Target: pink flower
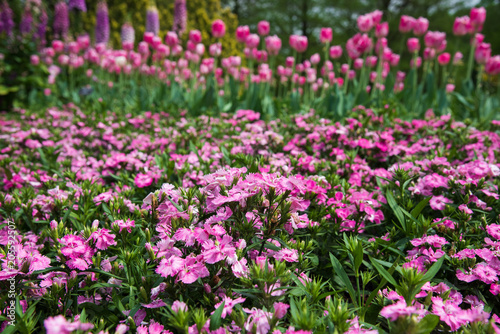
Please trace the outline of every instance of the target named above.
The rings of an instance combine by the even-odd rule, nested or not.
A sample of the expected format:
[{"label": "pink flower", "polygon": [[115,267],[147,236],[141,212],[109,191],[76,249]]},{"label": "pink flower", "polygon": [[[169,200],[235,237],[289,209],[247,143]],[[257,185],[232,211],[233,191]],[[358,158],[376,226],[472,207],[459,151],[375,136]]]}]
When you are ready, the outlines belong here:
[{"label": "pink flower", "polygon": [[399,28],[400,32],[405,33],[407,33],[413,30],[415,23],[416,19],[410,16],[404,15],[403,15],[400,20]]},{"label": "pink flower", "polygon": [[449,53],[445,52],[445,53],[440,54],[437,59],[438,59],[439,64],[443,66],[448,64],[451,58],[451,55]]},{"label": "pink flower", "polygon": [[338,46],[331,46],[329,52],[330,57],[333,59],[337,59],[341,57],[342,55],[342,47],[337,45]]},{"label": "pink flower", "polygon": [[250,313],[243,327],[248,331],[257,334],[267,334],[270,328],[269,320],[273,317],[272,313],[264,311],[260,309],[254,308],[250,310],[248,309],[244,309],[245,312]]},{"label": "pink flower", "polygon": [[479,7],[481,8],[472,8],[470,12],[470,21],[471,25],[475,32],[479,32],[482,30],[486,17],[486,11],[484,7]]},{"label": "pink flower", "polygon": [[117,225],[119,228],[119,229],[120,234],[122,230],[125,229],[130,233],[131,233],[131,228],[134,227],[135,227],[135,221],[130,219],[125,220],[127,221],[121,220],[116,220],[113,224],[113,225]]},{"label": "pink flower", "polygon": [[437,50],[441,48],[442,48],[443,45],[446,45],[446,33],[442,32],[438,32],[428,31],[424,38],[425,45],[430,48]]},{"label": "pink flower", "polygon": [[433,210],[444,210],[447,203],[452,203],[452,201],[445,197],[441,195],[437,196],[433,196],[429,202],[430,206]]},{"label": "pink flower", "polygon": [[223,38],[226,32],[226,28],[225,24],[222,20],[218,19],[212,23],[212,35],[216,38]]},{"label": "pink flower", "polygon": [[83,331],[87,331],[93,328],[95,325],[88,323],[82,323],[79,321],[70,322],[65,319],[63,315],[59,315],[54,317],[50,317],[44,320],[44,324],[47,334],[68,334],[78,330]]},{"label": "pink flower", "polygon": [[[227,296],[224,296],[222,301],[214,305],[215,310],[220,306],[224,301],[224,307],[221,316],[224,319],[233,312],[232,311],[232,310],[235,305],[243,303],[246,299],[241,297],[234,299],[234,300]],[[210,314],[213,314],[215,311],[214,311]]]},{"label": "pink flower", "polygon": [[250,34],[246,39],[246,45],[249,49],[253,49],[257,47],[258,47],[260,40],[259,36],[256,34]]},{"label": "pink flower", "polygon": [[206,277],[210,275],[208,270],[204,264],[198,261],[198,259],[192,256],[190,256],[185,259],[183,267],[178,273],[177,281],[179,280],[186,284],[190,284],[194,282],[199,278]]},{"label": "pink flower", "polygon": [[424,35],[427,31],[429,26],[429,22],[426,18],[420,17],[414,21],[413,30],[414,34],[418,36]]},{"label": "pink flower", "polygon": [[358,17],[357,22],[358,27],[361,32],[367,32],[371,30],[373,28],[374,24],[373,20],[372,15],[368,14],[366,14]]},{"label": "pink flower", "polygon": [[189,33],[189,39],[192,43],[196,44],[201,42],[202,40],[202,36],[200,31],[198,30],[191,30]]},{"label": "pink flower", "polygon": [[137,187],[142,188],[149,186],[153,183],[153,178],[148,174],[139,174],[141,173],[137,174],[134,181]]},{"label": "pink flower", "polygon": [[282,44],[281,40],[278,36],[274,35],[275,36],[267,36],[265,40],[266,48],[270,55],[277,55],[279,52],[282,46]]},{"label": "pink flower", "polygon": [[175,300],[177,301],[174,301],[171,307],[172,310],[177,313],[180,311],[187,312],[188,308],[187,304],[181,301]]},{"label": "pink flower", "polygon": [[260,36],[267,36],[270,32],[270,23],[267,21],[263,21],[265,20],[261,21],[257,24],[257,31]]},{"label": "pink flower", "polygon": [[320,33],[319,39],[322,44],[330,43],[332,40],[333,33],[331,28],[321,28]]},{"label": "pink flower", "polygon": [[99,229],[91,234],[88,240],[92,240],[96,242],[96,248],[101,250],[105,250],[106,249],[110,246],[115,245],[117,244],[115,240],[114,240],[116,236],[112,234],[110,234],[111,231],[107,229]]},{"label": "pink flower", "polygon": [[286,314],[290,306],[287,304],[280,302],[276,302],[273,304],[274,312],[275,312],[274,314],[277,319],[282,319]]},{"label": "pink flower", "polygon": [[468,34],[472,32],[472,27],[471,25],[469,16],[462,16],[464,17],[459,17],[455,18],[454,24],[453,27],[453,33],[458,36],[462,36]]},{"label": "pink flower", "polygon": [[385,37],[388,35],[389,29],[388,22],[383,22],[376,25],[375,34],[376,37],[379,38]]},{"label": "pink flower", "polygon": [[236,40],[241,43],[245,43],[247,39],[247,38],[250,34],[250,30],[248,26],[246,24],[245,26],[241,26],[237,27],[235,34],[236,34]]},{"label": "pink flower", "polygon": [[477,47],[475,51],[475,57],[476,61],[480,64],[486,64],[491,55],[491,45],[488,43],[480,43]]},{"label": "pink flower", "polygon": [[185,260],[177,256],[173,255],[171,257],[167,259],[163,258],[155,271],[156,273],[161,275],[162,277],[175,276],[179,271],[183,269]]},{"label": "pink flower", "polygon": [[500,225],[496,224],[491,224],[486,226],[487,233],[494,238],[498,240],[500,240]]},{"label": "pink flower", "polygon": [[290,249],[284,248],[274,254],[274,258],[280,261],[293,262],[298,262],[298,251],[295,249]]},{"label": "pink flower", "polygon": [[305,52],[307,48],[308,44],[308,40],[306,36],[291,35],[289,40],[290,46],[298,52],[301,53]]},{"label": "pink flower", "polygon": [[400,317],[408,316],[414,314],[422,315],[426,310],[419,309],[415,306],[408,306],[404,300],[400,300],[395,303],[384,307],[380,312],[380,316],[381,315],[391,321],[396,321]]},{"label": "pink flower", "polygon": [[433,297],[432,300],[433,304],[432,308],[432,312],[440,317],[440,320],[445,322],[449,326],[452,331],[455,331],[468,321],[464,315],[465,311],[460,308],[453,300],[448,300],[444,301],[439,297]]},{"label": "pink flower", "polygon": [[418,38],[409,38],[407,41],[407,46],[410,53],[414,53],[419,51],[420,47],[420,43]]}]

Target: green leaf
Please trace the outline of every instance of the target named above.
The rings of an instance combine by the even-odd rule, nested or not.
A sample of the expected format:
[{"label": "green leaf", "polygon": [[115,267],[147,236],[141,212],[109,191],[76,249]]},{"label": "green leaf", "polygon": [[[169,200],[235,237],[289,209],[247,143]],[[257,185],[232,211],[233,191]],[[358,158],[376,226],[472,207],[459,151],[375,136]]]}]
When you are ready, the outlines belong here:
[{"label": "green leaf", "polygon": [[445,259],[445,256],[442,256],[438,261],[434,263],[424,275],[422,279],[423,282],[424,280],[424,283],[429,281],[437,274],[441,267]]},{"label": "green leaf", "polygon": [[432,332],[439,322],[439,316],[433,314],[429,314],[419,321],[417,329],[414,333],[417,334],[428,334]]},{"label": "green leaf", "polygon": [[420,213],[430,201],[431,197],[429,197],[420,201],[410,212],[413,217],[418,218],[418,217]]},{"label": "green leaf", "polygon": [[370,261],[372,264],[383,278],[385,279],[394,286],[396,286],[398,285],[396,281],[391,274],[371,257],[369,257]]},{"label": "green leaf", "polygon": [[225,305],[225,301],[223,301],[223,302],[216,310],[212,315],[210,318],[210,330],[212,331],[220,328],[222,323],[222,318],[221,316]]},{"label": "green leaf", "polygon": [[403,213],[401,209],[395,200],[393,195],[391,191],[390,190],[386,192],[386,198],[389,205],[393,211],[401,225],[401,226],[405,232],[406,231],[406,227],[405,220]]},{"label": "green leaf", "polygon": [[337,258],[331,253],[330,252],[330,257],[333,268],[336,274],[339,276],[346,287],[349,294],[353,303],[354,303],[355,307],[358,307],[355,291],[351,282],[348,276],[343,267]]}]

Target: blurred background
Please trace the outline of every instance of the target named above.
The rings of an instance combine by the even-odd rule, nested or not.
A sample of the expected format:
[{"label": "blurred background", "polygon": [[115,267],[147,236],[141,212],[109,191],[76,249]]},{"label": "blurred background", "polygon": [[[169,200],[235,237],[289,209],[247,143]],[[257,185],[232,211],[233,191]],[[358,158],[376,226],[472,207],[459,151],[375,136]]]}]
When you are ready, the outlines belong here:
[{"label": "blurred background", "polygon": [[[202,32],[203,40],[206,45],[215,41],[210,35],[211,23],[216,19],[221,19],[226,23],[227,33],[223,40],[223,56],[233,55],[241,51],[241,46],[237,44],[234,33],[237,25],[248,25],[255,32],[258,21],[265,20],[271,22],[271,35],[277,34],[283,41],[283,55],[291,54],[288,44],[288,35],[295,34],[307,36],[309,41],[307,56],[320,51],[321,47],[318,38],[320,27],[332,27],[334,32],[333,44],[343,45],[348,39],[357,32],[356,20],[357,16],[378,9],[384,12],[383,20],[389,22],[390,29],[388,38],[392,45],[398,45],[398,40],[409,37],[398,32],[400,15],[409,15],[417,18],[421,16],[429,19],[430,23],[429,30],[451,32],[455,16],[468,15],[471,7],[484,6],[487,11],[487,15],[483,33],[492,47],[492,54],[500,54],[500,0],[272,0],[159,0],[155,2],[150,0],[107,0],[110,22],[110,47],[120,47],[120,33],[123,23],[129,23],[135,28],[136,42],[141,40],[145,29],[146,12],[148,8],[156,7],[159,15],[160,29],[159,35],[163,38],[168,30],[173,30],[175,6],[179,2],[184,2],[187,13],[187,26],[180,38],[185,40],[190,29],[197,29]],[[96,11],[99,0],[67,0],[70,10],[70,29],[74,38],[85,31],[93,38],[96,21]],[[52,36],[53,28],[54,9],[59,0],[34,0],[40,3],[40,9],[46,12],[48,18],[47,37]],[[23,14],[25,1],[17,0],[2,0],[8,2],[14,12],[15,22],[19,22]],[[448,38],[448,50],[453,51],[459,38]]]}]

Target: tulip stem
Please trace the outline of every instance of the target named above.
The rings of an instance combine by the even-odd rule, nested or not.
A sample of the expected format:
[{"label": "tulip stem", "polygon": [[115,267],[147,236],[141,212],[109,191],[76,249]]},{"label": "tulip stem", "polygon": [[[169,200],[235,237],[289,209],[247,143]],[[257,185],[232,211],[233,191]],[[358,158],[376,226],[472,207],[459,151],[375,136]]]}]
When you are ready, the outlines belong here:
[{"label": "tulip stem", "polygon": [[476,47],[475,44],[473,44],[470,50],[468,62],[467,69],[466,79],[467,81],[471,79],[473,65],[474,55]]}]

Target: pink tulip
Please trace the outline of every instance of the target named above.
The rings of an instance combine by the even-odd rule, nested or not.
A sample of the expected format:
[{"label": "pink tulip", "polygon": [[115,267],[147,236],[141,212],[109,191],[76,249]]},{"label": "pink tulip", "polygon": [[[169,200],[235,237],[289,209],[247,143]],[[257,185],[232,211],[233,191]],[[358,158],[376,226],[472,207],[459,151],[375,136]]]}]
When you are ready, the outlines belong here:
[{"label": "pink tulip", "polygon": [[378,57],[376,56],[368,56],[366,59],[366,65],[371,68],[375,67],[377,65]]},{"label": "pink tulip", "polygon": [[282,46],[282,44],[281,40],[278,36],[274,35],[275,36],[267,36],[265,40],[266,48],[270,55],[277,55],[279,52]]},{"label": "pink tulip", "polygon": [[483,43],[484,39],[485,38],[483,34],[477,32],[471,40],[471,45],[475,46],[476,47],[482,43]]},{"label": "pink tulip", "polygon": [[400,59],[400,55],[396,54],[392,54],[391,56],[390,65],[394,67],[397,66],[398,66]]},{"label": "pink tulip", "polygon": [[307,49],[308,44],[308,40],[306,36],[301,36],[293,35],[291,36],[290,37],[290,46],[298,52],[301,53],[305,52]]},{"label": "pink tulip", "polygon": [[357,22],[358,27],[361,32],[367,32],[371,30],[373,28],[374,24],[372,16],[370,14],[366,14],[358,17]]},{"label": "pink tulip", "polygon": [[321,28],[320,33],[319,39],[322,44],[330,43],[332,40],[333,33],[331,28]]},{"label": "pink tulip", "polygon": [[122,48],[127,51],[130,51],[134,49],[134,43],[131,41],[123,41],[122,44]]},{"label": "pink tulip", "polygon": [[209,53],[212,57],[219,56],[220,56],[222,49],[222,45],[219,43],[215,43],[211,45],[210,45],[209,49]]},{"label": "pink tulip", "polygon": [[146,43],[151,44],[152,44],[153,38],[156,35],[152,32],[145,32],[143,36],[143,39]]},{"label": "pink tulip", "polygon": [[196,46],[195,51],[197,55],[202,56],[205,52],[205,48],[204,44],[200,43],[199,42]]},{"label": "pink tulip", "polygon": [[377,38],[386,37],[388,34],[389,29],[388,22],[383,22],[376,25],[375,34],[375,35]]},{"label": "pink tulip", "polygon": [[487,61],[485,65],[485,70],[487,74],[492,75],[496,75],[500,74],[500,55],[495,55],[497,56],[490,57]]},{"label": "pink tulip", "polygon": [[451,56],[449,53],[445,52],[446,53],[443,53],[438,56],[438,60],[439,64],[443,66],[448,64],[450,62]]},{"label": "pink tulip", "polygon": [[414,21],[413,31],[415,35],[420,36],[424,35],[427,31],[429,26],[429,22],[426,18],[420,17]]},{"label": "pink tulip", "polygon": [[470,18],[467,16],[462,16],[464,17],[459,17],[455,18],[454,24],[453,27],[453,34],[458,36],[462,36],[471,33],[472,29],[471,23],[470,22]]},{"label": "pink tulip", "polygon": [[387,38],[383,37],[379,38],[378,39],[375,46],[375,50],[376,54],[380,54],[386,47],[387,49],[388,43]]},{"label": "pink tulip", "polygon": [[49,88],[45,88],[44,91],[44,95],[46,96],[50,96],[51,94],[51,89]]},{"label": "pink tulip", "polygon": [[62,52],[64,49],[64,43],[62,41],[58,40],[53,40],[52,43],[52,47],[55,52]]},{"label": "pink tulip", "polygon": [[30,60],[31,64],[35,66],[39,65],[40,61],[40,59],[38,55],[31,55]]},{"label": "pink tulip", "polygon": [[455,88],[455,85],[453,84],[447,84],[445,90],[446,88],[446,92],[449,93],[453,92]]},{"label": "pink tulip", "polygon": [[246,26],[241,26],[237,27],[236,32],[236,40],[241,43],[245,43],[247,39],[250,34],[250,30],[248,26],[244,25]]},{"label": "pink tulip", "polygon": [[390,48],[385,48],[382,53],[382,57],[384,61],[389,61],[389,62],[391,61],[393,52],[392,51]]},{"label": "pink tulip", "polygon": [[173,47],[179,43],[179,39],[176,33],[172,31],[168,31],[165,37],[165,42],[168,46]]},{"label": "pink tulip", "polygon": [[[417,57],[416,62],[416,67],[418,68],[420,67],[422,63],[422,59],[421,57]],[[414,68],[415,67],[415,63],[414,59],[411,59],[410,63],[410,67]]]},{"label": "pink tulip", "polygon": [[383,15],[383,12],[379,10],[376,10],[372,12],[367,15],[371,15],[372,20],[374,24],[375,25],[380,23]]},{"label": "pink tulip", "polygon": [[310,59],[310,62],[315,65],[319,63],[321,59],[320,55],[317,53],[316,53],[312,55]]},{"label": "pink tulip", "polygon": [[337,59],[341,57],[343,51],[341,46],[338,45],[330,47],[329,54],[332,59]]},{"label": "pink tulip", "polygon": [[256,34],[251,34],[247,37],[246,42],[246,46],[251,49],[252,49],[256,48],[259,44],[260,40],[259,36]]},{"label": "pink tulip", "polygon": [[361,58],[357,58],[356,60],[355,58],[354,64],[354,68],[358,70],[362,68],[364,63],[364,60]]},{"label": "pink tulip", "polygon": [[198,30],[191,30],[189,33],[189,39],[192,43],[196,44],[201,42],[202,40],[202,36],[200,31]]},{"label": "pink tulip", "polygon": [[442,32],[438,32],[428,31],[424,38],[425,45],[430,48],[437,49],[435,50],[442,48],[442,45],[445,41],[446,37],[446,33]]},{"label": "pink tulip", "polygon": [[350,58],[354,59],[360,56],[364,53],[369,51],[372,49],[373,45],[371,38],[369,38],[367,34],[362,34],[358,33],[347,41],[346,45],[346,49],[348,54]]},{"label": "pink tulip", "polygon": [[257,31],[260,36],[265,36],[269,35],[270,31],[270,23],[267,21],[260,21],[257,25]]},{"label": "pink tulip", "polygon": [[458,65],[461,61],[463,59],[463,55],[460,51],[456,52],[453,58],[453,65]]},{"label": "pink tulip", "polygon": [[89,36],[85,34],[86,35],[81,35],[77,37],[77,42],[79,46],[79,48],[83,50],[87,49],[90,45],[90,38]]},{"label": "pink tulip", "polygon": [[409,38],[407,41],[407,46],[410,53],[414,53],[419,51],[420,49],[420,42],[418,38],[416,38],[412,37],[414,38]]},{"label": "pink tulip", "polygon": [[491,45],[488,43],[483,43],[479,44],[475,51],[475,57],[476,61],[480,64],[486,64],[486,63],[490,57],[491,53]]},{"label": "pink tulip", "polygon": [[138,52],[143,55],[145,55],[149,53],[149,49],[148,45],[146,41],[143,41],[139,43],[138,48]]},{"label": "pink tulip", "polygon": [[399,28],[400,32],[405,33],[407,33],[413,30],[416,20],[412,17],[411,16],[403,15],[400,20]]},{"label": "pink tulip", "polygon": [[341,72],[344,74],[348,72],[349,70],[349,65],[347,64],[342,64],[341,67]]},{"label": "pink tulip", "polygon": [[226,27],[224,22],[222,20],[218,19],[214,21],[212,25],[212,35],[216,38],[221,38],[225,35],[226,31]]},{"label": "pink tulip", "polygon": [[484,7],[479,7],[481,8],[472,8],[470,12],[470,22],[474,32],[479,32],[482,30],[486,17],[486,11]]},{"label": "pink tulip", "polygon": [[152,40],[151,46],[155,49],[157,49],[158,46],[162,44],[161,38],[158,36],[154,36]]},{"label": "pink tulip", "polygon": [[423,58],[426,60],[432,59],[435,58],[436,54],[436,50],[428,47],[427,46],[424,50],[423,54]]},{"label": "pink tulip", "polygon": [[285,66],[289,67],[293,67],[295,61],[294,57],[287,57],[285,61]]}]

